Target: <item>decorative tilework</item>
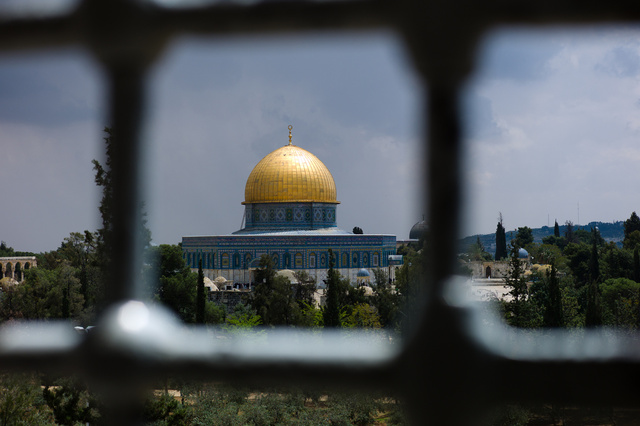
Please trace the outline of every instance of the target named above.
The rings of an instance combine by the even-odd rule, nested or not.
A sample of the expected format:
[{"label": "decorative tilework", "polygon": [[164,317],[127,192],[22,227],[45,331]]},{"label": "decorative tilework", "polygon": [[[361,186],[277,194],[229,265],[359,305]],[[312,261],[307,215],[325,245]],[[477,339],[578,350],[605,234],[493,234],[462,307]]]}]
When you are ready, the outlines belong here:
[{"label": "decorative tilework", "polygon": [[291,208],[287,208],[286,211],[285,216],[287,221],[290,222],[293,220],[293,210]]}]

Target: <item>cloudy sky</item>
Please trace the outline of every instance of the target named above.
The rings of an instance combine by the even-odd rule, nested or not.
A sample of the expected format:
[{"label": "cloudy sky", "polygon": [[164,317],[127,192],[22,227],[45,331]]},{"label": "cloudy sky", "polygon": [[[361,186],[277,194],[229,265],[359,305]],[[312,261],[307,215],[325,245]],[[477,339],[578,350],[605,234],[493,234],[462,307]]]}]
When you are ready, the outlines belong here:
[{"label": "cloudy sky", "polygon": [[[172,44],[150,74],[146,164],[148,216],[154,243],[178,243],[182,236],[226,234],[241,228],[244,188],[249,172],[262,157],[288,142],[287,125],[293,125],[293,142],[317,155],[332,172],[338,189],[338,227],[349,230],[358,225],[368,233],[390,233],[406,239],[410,228],[423,214],[419,201],[421,165],[419,84],[397,39],[386,33],[286,39],[185,40]],[[489,35],[479,49],[478,68],[465,90],[466,198],[464,234],[494,233],[498,214],[502,212],[507,229],[552,223],[623,220],[639,207],[638,165],[640,158],[640,29],[613,27],[548,33],[503,31]],[[15,249],[36,252],[56,249],[70,232],[98,228],[99,191],[94,185],[91,158],[102,158],[102,129],[106,123],[102,75],[91,59],[77,50],[0,56],[0,238]]]}]

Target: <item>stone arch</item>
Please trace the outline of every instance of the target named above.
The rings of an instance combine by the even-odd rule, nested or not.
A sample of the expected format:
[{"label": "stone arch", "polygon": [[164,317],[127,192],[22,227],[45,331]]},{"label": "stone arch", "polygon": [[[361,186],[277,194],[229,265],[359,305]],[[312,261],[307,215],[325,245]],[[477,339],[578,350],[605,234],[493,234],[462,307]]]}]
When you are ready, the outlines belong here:
[{"label": "stone arch", "polygon": [[485,270],[485,278],[486,278],[490,279],[492,271],[491,266],[487,266]]},{"label": "stone arch", "polygon": [[4,278],[5,277],[11,277],[12,279],[13,270],[13,266],[11,262],[7,262],[5,266]]},{"label": "stone arch", "polygon": [[14,277],[16,281],[21,282],[23,277],[23,273],[21,263],[19,262],[17,262],[15,266]]}]

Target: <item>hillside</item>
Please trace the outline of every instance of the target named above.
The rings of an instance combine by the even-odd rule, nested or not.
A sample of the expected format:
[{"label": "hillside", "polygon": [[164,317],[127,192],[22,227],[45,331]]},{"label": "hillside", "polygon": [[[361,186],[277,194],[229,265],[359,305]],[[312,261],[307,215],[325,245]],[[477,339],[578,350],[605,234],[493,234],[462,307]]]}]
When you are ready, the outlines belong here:
[{"label": "hillside", "polygon": [[[621,246],[624,236],[624,221],[618,221],[613,223],[603,222],[591,222],[586,225],[574,225],[574,230],[581,229],[589,231],[594,227],[598,228],[603,238],[608,242],[612,241]],[[487,252],[495,255],[495,233],[490,234],[486,234],[467,236],[459,241],[459,252],[466,252],[468,245],[475,243],[477,237],[479,237]],[[543,238],[547,236],[553,235],[554,227],[545,226],[540,228],[532,228],[532,232],[534,237],[534,242],[541,243]],[[515,236],[516,230],[507,230],[506,234],[507,244],[509,244],[512,238]],[[565,224],[560,226],[560,236],[564,235],[566,228]]]}]

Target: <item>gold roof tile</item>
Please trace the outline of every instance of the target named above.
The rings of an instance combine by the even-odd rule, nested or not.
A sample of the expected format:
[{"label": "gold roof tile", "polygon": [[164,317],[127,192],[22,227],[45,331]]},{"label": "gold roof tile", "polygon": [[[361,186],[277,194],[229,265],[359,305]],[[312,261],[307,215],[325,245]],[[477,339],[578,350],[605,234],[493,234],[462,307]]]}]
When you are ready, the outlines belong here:
[{"label": "gold roof tile", "polygon": [[254,168],[248,178],[245,188],[245,199],[244,203],[301,202],[311,202],[338,203],[335,182],[327,167],[314,155],[304,149],[291,144],[290,144],[273,151],[262,159]]}]

